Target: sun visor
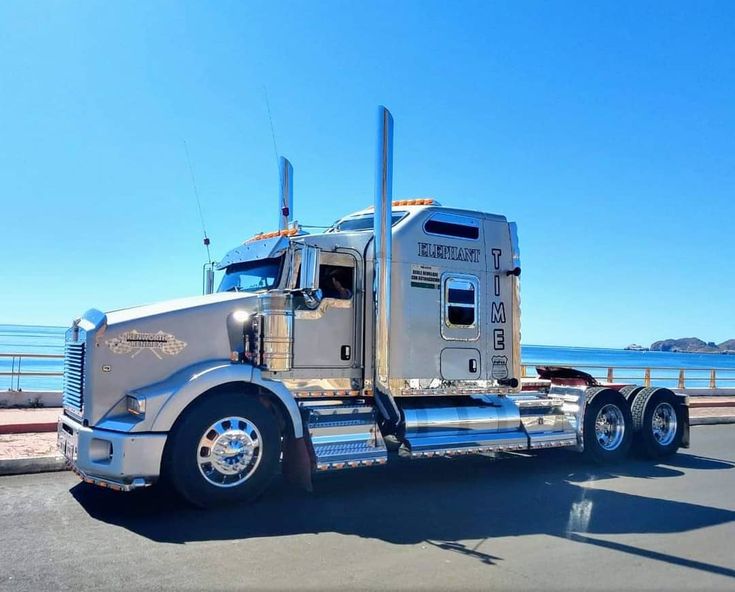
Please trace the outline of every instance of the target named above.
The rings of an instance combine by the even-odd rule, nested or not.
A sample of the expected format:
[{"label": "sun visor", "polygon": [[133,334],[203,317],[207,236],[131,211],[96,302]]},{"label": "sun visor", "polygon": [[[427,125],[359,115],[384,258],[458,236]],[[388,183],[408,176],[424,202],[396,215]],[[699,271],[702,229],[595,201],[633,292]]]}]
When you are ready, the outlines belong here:
[{"label": "sun visor", "polygon": [[277,257],[283,253],[289,247],[289,238],[285,236],[279,236],[275,237],[255,240],[250,240],[228,252],[217,264],[217,268],[221,270],[233,264]]}]

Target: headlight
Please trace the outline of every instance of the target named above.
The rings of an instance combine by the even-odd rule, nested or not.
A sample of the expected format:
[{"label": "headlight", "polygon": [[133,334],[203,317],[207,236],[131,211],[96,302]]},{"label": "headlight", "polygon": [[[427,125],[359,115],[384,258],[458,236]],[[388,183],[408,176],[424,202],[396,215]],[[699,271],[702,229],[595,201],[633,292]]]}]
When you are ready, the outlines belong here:
[{"label": "headlight", "polygon": [[127,395],[126,399],[127,407],[127,411],[132,414],[138,416],[142,416],[145,414],[145,410],[146,402],[144,397],[140,396]]}]

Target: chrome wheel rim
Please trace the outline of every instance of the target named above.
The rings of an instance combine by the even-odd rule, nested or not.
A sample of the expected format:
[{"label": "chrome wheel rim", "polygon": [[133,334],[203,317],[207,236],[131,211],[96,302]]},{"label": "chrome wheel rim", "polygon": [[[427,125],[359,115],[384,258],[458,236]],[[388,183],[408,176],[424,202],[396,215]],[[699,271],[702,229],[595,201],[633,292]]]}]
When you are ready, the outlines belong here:
[{"label": "chrome wheel rim", "polygon": [[233,487],[241,484],[251,477],[257,468],[262,457],[262,437],[256,426],[246,418],[234,416],[220,419],[205,430],[200,440],[197,452],[197,463],[202,476],[210,483],[218,487]]},{"label": "chrome wheel rim", "polygon": [[659,445],[664,446],[671,444],[675,437],[678,425],[675,411],[671,404],[667,402],[662,402],[657,405],[653,413],[651,427],[654,438]]},{"label": "chrome wheel rim", "polygon": [[600,410],[597,415],[595,422],[595,436],[598,442],[603,449],[609,451],[617,449],[623,440],[625,431],[625,423],[623,414],[618,406],[611,404],[606,404]]}]

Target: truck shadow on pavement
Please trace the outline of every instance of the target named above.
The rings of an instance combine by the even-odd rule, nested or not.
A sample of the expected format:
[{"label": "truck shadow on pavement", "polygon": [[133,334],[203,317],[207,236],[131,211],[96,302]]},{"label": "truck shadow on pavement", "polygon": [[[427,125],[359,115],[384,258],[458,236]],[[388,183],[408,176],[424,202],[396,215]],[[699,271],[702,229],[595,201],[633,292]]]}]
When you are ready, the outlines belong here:
[{"label": "truck shadow on pavement", "polygon": [[[501,559],[459,542],[541,533],[735,578],[733,569],[599,539],[595,536],[640,533],[678,533],[735,521],[734,511],[614,491],[619,477],[656,480],[683,476],[682,470],[733,470],[733,463],[680,453],[660,464],[634,460],[618,466],[600,468],[587,464],[574,452],[548,450],[535,459],[509,459],[496,463],[482,456],[450,460],[436,459],[320,475],[314,480],[314,494],[297,491],[278,479],[257,503],[206,511],[190,508],[163,489],[153,488],[128,494],[120,494],[79,484],[70,491],[92,518],[124,528],[155,541],[173,543],[286,536],[298,534],[332,532],[382,540],[394,544],[428,544],[476,559],[490,566]],[[624,483],[628,490],[640,487],[628,479]]]}]

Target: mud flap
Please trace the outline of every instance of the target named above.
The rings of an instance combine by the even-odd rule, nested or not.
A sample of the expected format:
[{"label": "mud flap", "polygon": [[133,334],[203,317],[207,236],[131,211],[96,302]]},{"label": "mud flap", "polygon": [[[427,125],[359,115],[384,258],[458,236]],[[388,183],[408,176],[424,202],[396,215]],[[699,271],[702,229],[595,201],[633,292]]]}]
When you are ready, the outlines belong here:
[{"label": "mud flap", "polygon": [[282,472],[284,477],[288,483],[308,492],[313,492],[312,478],[312,471],[315,466],[315,461],[312,455],[310,443],[307,442],[307,437],[299,438],[287,437],[284,443],[282,467]]},{"label": "mud flap", "polygon": [[686,448],[690,448],[690,427],[689,406],[685,404],[681,405],[682,412],[682,416],[684,420],[684,425],[682,435],[681,447]]}]

